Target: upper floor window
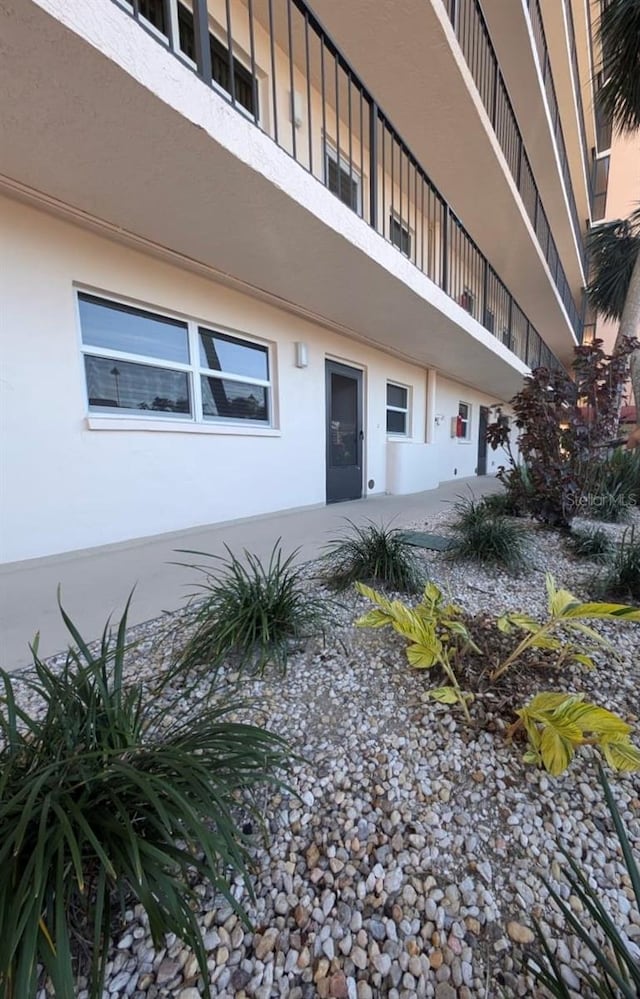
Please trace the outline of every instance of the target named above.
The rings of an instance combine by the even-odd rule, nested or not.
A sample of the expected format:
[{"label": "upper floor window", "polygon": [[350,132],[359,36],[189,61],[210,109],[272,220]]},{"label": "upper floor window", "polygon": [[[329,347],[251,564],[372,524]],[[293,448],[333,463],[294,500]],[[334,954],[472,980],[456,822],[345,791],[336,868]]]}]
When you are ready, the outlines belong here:
[{"label": "upper floor window", "polygon": [[88,405],[90,413],[117,413],[140,416],[160,413],[184,420],[250,422],[269,426],[271,422],[271,390],[269,349],[264,345],[186,321],[79,292],[78,299]]},{"label": "upper floor window", "polygon": [[389,221],[390,242],[403,252],[402,253],[409,257],[411,256],[411,234],[410,230],[395,213],[391,213]]},{"label": "upper floor window", "polygon": [[[235,98],[237,102],[258,120],[257,83],[247,68],[234,55],[233,62],[233,78]],[[211,57],[213,82],[228,94],[231,94],[230,57],[229,49],[210,32],[209,39]],[[180,49],[192,62],[196,61],[194,20],[192,11],[182,4],[178,4],[178,28]]]},{"label": "upper floor window", "polygon": [[593,221],[597,221],[603,219],[606,213],[606,205],[608,186],[608,180],[610,161],[610,155],[594,157],[593,164],[593,174],[592,189],[593,193],[592,214]]},{"label": "upper floor window", "polygon": [[473,293],[469,288],[465,288],[461,296],[460,301],[462,308],[466,310],[470,315],[474,316],[475,306],[475,297]]},{"label": "upper floor window", "polygon": [[398,435],[409,435],[409,388],[388,381],[386,391],[386,427],[387,433]]},{"label": "upper floor window", "polygon": [[342,202],[356,212],[360,212],[361,198],[361,177],[350,162],[341,157],[329,143],[325,143],[325,182],[328,188],[339,197]]}]

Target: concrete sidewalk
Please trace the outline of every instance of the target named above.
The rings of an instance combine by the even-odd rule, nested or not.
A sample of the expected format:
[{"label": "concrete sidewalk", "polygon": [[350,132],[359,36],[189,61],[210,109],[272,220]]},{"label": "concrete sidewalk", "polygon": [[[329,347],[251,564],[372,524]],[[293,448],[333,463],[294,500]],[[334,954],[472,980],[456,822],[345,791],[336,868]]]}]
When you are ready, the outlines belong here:
[{"label": "concrete sidewalk", "polygon": [[130,611],[129,624],[138,624],[180,607],[194,586],[194,574],[169,563],[190,558],[175,554],[181,548],[223,555],[225,543],[236,553],[245,548],[261,557],[268,555],[277,539],[281,537],[285,553],[299,547],[301,560],[315,558],[325,543],[343,529],[345,517],[359,523],[368,519],[386,524],[393,520],[400,526],[410,522],[423,523],[471,488],[476,496],[502,488],[494,477],[471,478],[452,481],[435,490],[406,496],[381,496],[329,506],[305,508],[167,534],[104,547],[0,566],[0,667],[12,669],[30,662],[28,644],[39,630],[41,655],[47,656],[65,649],[68,638],[56,603],[56,590],[60,584],[64,606],[87,640],[99,637],[110,612],[120,612],[132,587],[136,588]]}]

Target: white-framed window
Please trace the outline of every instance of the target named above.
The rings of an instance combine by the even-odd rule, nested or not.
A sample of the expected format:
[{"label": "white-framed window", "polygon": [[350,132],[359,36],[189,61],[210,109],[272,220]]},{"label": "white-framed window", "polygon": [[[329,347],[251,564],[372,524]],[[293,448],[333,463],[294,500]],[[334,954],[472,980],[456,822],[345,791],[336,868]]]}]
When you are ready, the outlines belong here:
[{"label": "white-framed window", "polygon": [[465,287],[460,298],[460,303],[463,309],[473,316],[475,312],[475,297],[472,291],[467,287]]},{"label": "white-framed window", "polygon": [[468,440],[470,439],[471,424],[471,405],[461,401],[460,400],[458,408],[458,430],[457,435],[459,439]]},{"label": "white-framed window", "polygon": [[400,216],[395,212],[391,212],[389,219],[389,236],[391,243],[397,247],[406,256],[411,257],[412,247],[412,235],[410,227],[404,223]]},{"label": "white-framed window", "polygon": [[185,421],[270,427],[272,423],[272,391],[270,349],[266,345],[217,328],[91,293],[78,291],[78,305],[88,410],[90,415],[108,415],[147,418],[168,418]]},{"label": "white-framed window", "polygon": [[410,389],[405,386],[391,382],[387,382],[386,391],[386,429],[388,434],[407,436],[409,432]]},{"label": "white-framed window", "polygon": [[356,213],[360,214],[362,201],[361,197],[362,191],[361,175],[356,169],[353,163],[341,155],[339,157],[336,148],[325,138],[324,149],[325,184],[339,199]]}]

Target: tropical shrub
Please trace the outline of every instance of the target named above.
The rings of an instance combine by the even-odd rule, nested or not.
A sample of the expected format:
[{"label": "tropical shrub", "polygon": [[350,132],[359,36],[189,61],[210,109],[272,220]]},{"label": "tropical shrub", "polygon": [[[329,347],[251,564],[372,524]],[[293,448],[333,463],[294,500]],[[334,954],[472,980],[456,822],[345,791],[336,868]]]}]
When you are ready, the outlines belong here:
[{"label": "tropical shrub", "polygon": [[626,532],[621,543],[617,548],[610,564],[596,581],[595,586],[596,592],[611,597],[620,597],[640,603],[640,538],[636,539],[635,529]]},{"label": "tropical shrub", "polygon": [[[640,993],[640,962],[637,945],[630,943],[610,913],[597,888],[593,887],[568,848],[558,843],[558,848],[565,858],[562,877],[568,894],[580,901],[582,911],[577,913],[547,878],[541,878],[555,904],[564,917],[566,929],[580,939],[593,957],[588,971],[576,965],[573,970],[580,980],[580,994],[611,998],[636,999]],[[542,953],[528,958],[528,965],[535,977],[537,984],[558,999],[569,999],[572,995],[563,977],[558,961],[538,921],[533,921]],[[598,773],[626,870],[629,884],[634,894],[636,911],[640,920],[640,870],[612,792],[602,767],[598,765]]]},{"label": "tropical shrub", "polygon": [[609,535],[602,528],[586,529],[579,529],[573,528],[568,538],[568,543],[574,554],[581,558],[585,558],[600,562],[607,561],[613,553],[614,545]]},{"label": "tropical shrub", "polygon": [[510,669],[527,649],[558,651],[557,667],[570,660],[589,668],[594,668],[593,654],[597,648],[609,648],[611,643],[584,622],[592,620],[627,621],[640,621],[640,609],[616,603],[581,602],[567,590],[557,589],[553,575],[546,574],[546,585],[548,602],[547,619],[542,623],[523,613],[510,612],[501,616],[497,622],[498,628],[507,635],[514,631],[525,631],[524,636],[516,647],[492,672],[491,678],[495,681]]},{"label": "tropical shrub", "polygon": [[339,591],[347,588],[358,582],[377,583],[397,592],[415,593],[424,582],[424,573],[413,548],[404,541],[399,530],[369,522],[362,526],[347,520],[348,527],[342,536],[329,542],[323,561],[322,576],[328,584]]},{"label": "tropical shrub", "polygon": [[207,558],[209,562],[188,565],[204,577],[192,597],[191,623],[194,628],[178,659],[177,672],[188,675],[205,667],[216,667],[227,657],[233,657],[242,666],[263,672],[268,663],[274,663],[284,671],[291,648],[323,630],[326,614],[325,608],[317,598],[310,594],[304,584],[302,566],[294,566],[297,550],[285,558],[278,540],[265,564],[256,556],[246,551],[242,560],[227,549],[228,557],[212,555],[204,552],[182,552]]},{"label": "tropical shrub", "polygon": [[441,590],[433,583],[427,583],[421,601],[413,608],[406,607],[402,602],[389,599],[361,583],[357,583],[356,588],[360,594],[373,602],[377,607],[356,621],[356,626],[379,628],[389,626],[409,642],[406,653],[410,665],[419,669],[430,669],[439,665],[449,681],[448,685],[437,687],[428,692],[430,697],[442,703],[460,705],[469,721],[468,704],[473,695],[460,689],[456,673],[456,666],[464,652],[469,649],[480,651],[473,642],[463,619],[462,611],[453,604],[445,602]]},{"label": "tropical shrub", "polygon": [[[511,401],[516,426],[520,432],[518,439],[519,455],[517,459],[511,449],[509,428],[500,408],[496,406],[496,418],[487,428],[487,439],[492,449],[505,448],[510,467],[502,466],[497,472],[515,503],[526,501],[529,512],[538,519],[553,525],[565,526],[577,511],[583,498],[588,492],[588,482],[584,481],[585,469],[602,462],[603,450],[617,438],[620,391],[627,377],[629,356],[638,345],[637,341],[626,338],[613,355],[605,354],[600,339],[574,348],[573,378],[566,371],[538,368],[526,379],[524,388]],[[523,490],[520,461],[526,466],[527,490]]]},{"label": "tropical shrub", "polygon": [[449,553],[451,557],[475,561],[485,565],[498,565],[512,571],[522,570],[526,566],[529,547],[526,535],[521,525],[511,519],[496,513],[485,500],[476,501],[472,498],[460,498],[455,505],[455,518],[451,524],[456,533]]},{"label": "tropical shrub", "polygon": [[[461,688],[458,677],[466,652],[483,653],[473,641],[460,608],[444,601],[443,594],[434,583],[428,583],[420,603],[410,608],[398,600],[392,600],[362,584],[356,584],[357,591],[375,604],[375,608],[356,621],[356,626],[378,628],[389,626],[409,642],[405,653],[411,666],[421,669],[441,668],[449,683],[429,690],[427,695],[445,705],[460,705],[467,721],[471,720],[469,706],[474,698],[472,693]],[[545,767],[554,775],[563,772],[569,764],[578,746],[597,744],[612,767],[619,770],[640,770],[640,752],[630,741],[630,726],[608,710],[585,702],[583,695],[560,692],[548,692],[537,695],[523,708],[516,711],[518,718],[508,731],[509,739],[523,729],[530,740],[525,760]],[[498,679],[527,648],[559,650],[559,663],[571,658],[585,665],[593,665],[591,658],[572,641],[565,642],[550,633],[561,627],[588,637],[592,643],[607,644],[604,639],[584,624],[584,619],[597,618],[640,620],[640,611],[620,605],[580,604],[565,590],[556,590],[553,577],[547,576],[550,617],[543,625],[521,614],[505,615],[498,623],[504,632],[516,627],[524,629],[527,634],[515,651],[492,674],[492,679]]]},{"label": "tropical shrub", "polygon": [[601,750],[610,766],[619,771],[640,771],[640,751],[630,741],[631,726],[607,709],[585,702],[583,694],[571,694],[547,691],[537,695],[524,707],[516,711],[519,720],[510,728],[510,737],[523,727],[528,737],[529,748],[524,757],[525,762],[543,766],[555,777],[567,769],[577,748],[581,746],[596,746]]},{"label": "tropical shrub", "polygon": [[[151,697],[139,681],[125,687],[126,609],[114,638],[107,624],[97,650],[93,652],[62,608],[61,612],[74,644],[58,672],[42,661],[33,645],[34,674],[27,685],[41,701],[42,711],[32,715],[18,706],[14,678],[2,671],[0,707],[0,994],[7,999],[29,999],[36,994],[40,967],[60,999],[73,999],[75,973],[87,972],[92,999],[101,996],[113,917],[137,899],[145,909],[155,946],[162,946],[165,933],[173,932],[194,950],[204,983],[205,995],[210,995],[207,959],[197,918],[196,880],[208,881],[248,921],[230,890],[230,877],[240,874],[251,892],[248,869],[250,843],[242,830],[242,816],[260,817],[258,791],[275,782],[288,757],[284,741],[263,729],[232,721],[239,704],[227,701],[190,703],[184,696]],[[78,944],[91,952],[89,967],[78,967]]]}]

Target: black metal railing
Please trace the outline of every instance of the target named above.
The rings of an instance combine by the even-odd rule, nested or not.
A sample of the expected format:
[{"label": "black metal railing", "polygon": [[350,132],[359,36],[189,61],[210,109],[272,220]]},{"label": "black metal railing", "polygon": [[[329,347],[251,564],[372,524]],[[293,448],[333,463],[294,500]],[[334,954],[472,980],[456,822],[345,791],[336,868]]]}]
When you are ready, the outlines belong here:
[{"label": "black metal railing", "polygon": [[[193,0],[192,10],[177,0],[112,0],[238,110],[256,124],[299,163],[529,366],[561,366],[396,130],[303,0],[247,0],[247,6],[218,0],[220,20],[211,21],[205,0]],[[537,210],[536,230],[553,264],[554,277],[559,280],[561,268],[544,214]],[[524,181],[531,200],[534,196],[535,186],[529,172]]]},{"label": "black metal railing", "polygon": [[593,209],[593,189],[591,173],[591,158],[586,134],[585,115],[577,52],[575,29],[571,0],[564,0],[564,7],[568,32],[568,37],[573,81],[577,105],[579,130],[582,150],[583,166],[587,184],[590,208]]},{"label": "black metal railing", "polygon": [[[445,6],[464,55],[530,219],[577,338],[581,338],[581,314],[572,293],[554,241],[533,174],[513,107],[508,94],[485,18],[478,0],[444,0]],[[553,102],[552,116],[567,197],[579,252],[584,268],[585,262],[583,237],[578,217],[553,85],[547,59],[544,75],[548,101]]]},{"label": "black metal railing", "polygon": [[578,215],[559,109],[539,0],[527,0],[527,4],[542,75],[544,87],[551,119],[566,193],[569,204],[574,230],[584,269],[586,265],[586,260],[583,227]]}]

